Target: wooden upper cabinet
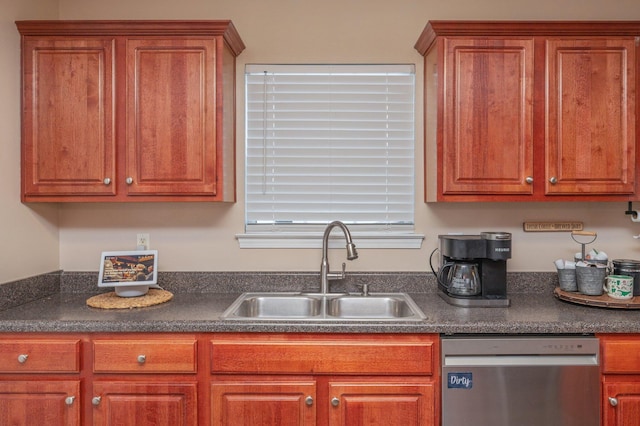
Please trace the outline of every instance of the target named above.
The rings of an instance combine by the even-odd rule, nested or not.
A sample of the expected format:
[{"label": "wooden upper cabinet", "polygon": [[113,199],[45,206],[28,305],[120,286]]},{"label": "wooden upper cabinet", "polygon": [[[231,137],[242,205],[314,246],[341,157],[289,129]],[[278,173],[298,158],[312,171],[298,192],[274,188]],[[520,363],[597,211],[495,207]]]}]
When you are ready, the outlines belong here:
[{"label": "wooden upper cabinet", "polygon": [[159,40],[153,39],[147,40],[133,39],[126,42],[127,87],[126,178],[132,181],[127,187],[128,195],[153,194],[197,195],[216,194],[216,189],[215,79],[216,39]]},{"label": "wooden upper cabinet", "polygon": [[445,107],[443,111],[445,124],[442,139],[442,193],[447,194],[490,194],[495,193],[518,194],[530,194],[533,187],[524,180],[533,174],[532,120],[533,116],[532,100],[533,92],[533,40],[492,39],[488,40],[460,39],[447,39],[444,43],[444,69],[445,87],[452,88],[444,93]]},{"label": "wooden upper cabinet", "polygon": [[546,194],[633,194],[635,186],[636,131],[635,127],[636,59],[636,43],[632,37],[608,39],[552,39],[546,41],[547,90],[546,175],[545,188]]},{"label": "wooden upper cabinet", "polygon": [[414,47],[425,57],[425,201],[607,201],[635,199],[638,171],[636,97],[640,22],[531,22],[433,21],[428,23]]},{"label": "wooden upper cabinet", "polygon": [[24,196],[115,195],[115,185],[105,185],[103,180],[115,177],[115,140],[113,67],[115,63],[115,42],[113,38],[86,37],[82,38],[36,37],[25,37],[23,41],[23,111],[22,134],[23,141],[22,160],[22,192]]},{"label": "wooden upper cabinet", "polygon": [[20,21],[16,24],[22,36],[23,73],[22,201],[235,201],[235,57],[245,48],[231,21]]}]

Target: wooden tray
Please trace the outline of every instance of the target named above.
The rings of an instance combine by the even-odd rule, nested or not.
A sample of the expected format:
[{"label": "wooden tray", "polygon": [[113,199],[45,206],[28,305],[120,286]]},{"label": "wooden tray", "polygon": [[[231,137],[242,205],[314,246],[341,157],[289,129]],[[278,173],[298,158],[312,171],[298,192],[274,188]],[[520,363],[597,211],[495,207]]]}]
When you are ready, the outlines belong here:
[{"label": "wooden tray", "polygon": [[576,292],[570,292],[562,290],[557,286],[554,290],[554,295],[559,299],[578,304],[598,307],[622,309],[640,309],[640,296],[636,296],[630,299],[622,300],[615,299],[610,297],[605,294],[598,296],[592,296],[586,295]]}]

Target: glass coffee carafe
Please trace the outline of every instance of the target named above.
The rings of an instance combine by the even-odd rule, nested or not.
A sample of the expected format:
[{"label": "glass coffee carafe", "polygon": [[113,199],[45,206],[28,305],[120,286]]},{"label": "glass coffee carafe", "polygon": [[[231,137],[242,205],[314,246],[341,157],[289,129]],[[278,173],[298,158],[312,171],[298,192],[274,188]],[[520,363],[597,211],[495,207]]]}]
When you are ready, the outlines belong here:
[{"label": "glass coffee carafe", "polygon": [[477,264],[470,262],[448,262],[442,266],[438,275],[438,279],[446,289],[449,294],[460,296],[474,296],[480,294],[481,290],[481,286]]}]

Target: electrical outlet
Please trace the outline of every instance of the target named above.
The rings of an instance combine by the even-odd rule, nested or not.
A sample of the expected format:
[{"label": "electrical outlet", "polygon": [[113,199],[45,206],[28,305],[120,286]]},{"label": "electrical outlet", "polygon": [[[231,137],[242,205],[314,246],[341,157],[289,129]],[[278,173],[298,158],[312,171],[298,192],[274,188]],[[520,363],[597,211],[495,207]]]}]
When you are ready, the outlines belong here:
[{"label": "electrical outlet", "polygon": [[150,248],[149,241],[149,234],[147,233],[138,233],[137,236],[137,241],[136,246],[138,250],[147,250]]}]

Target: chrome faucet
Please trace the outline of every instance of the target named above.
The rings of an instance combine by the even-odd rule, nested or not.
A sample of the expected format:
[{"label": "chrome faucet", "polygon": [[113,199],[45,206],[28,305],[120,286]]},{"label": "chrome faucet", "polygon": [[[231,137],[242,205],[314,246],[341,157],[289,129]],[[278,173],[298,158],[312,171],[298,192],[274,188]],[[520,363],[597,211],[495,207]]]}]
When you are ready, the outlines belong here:
[{"label": "chrome faucet", "polygon": [[326,226],[323,237],[321,271],[321,293],[326,295],[329,291],[329,280],[345,279],[345,274],[346,264],[342,263],[342,271],[338,273],[330,272],[330,268],[328,260],[328,244],[329,236],[333,228],[337,226],[342,229],[346,240],[347,258],[349,260],[353,260],[358,258],[358,256],[355,244],[352,242],[352,238],[348,228],[342,221],[333,221]]}]

